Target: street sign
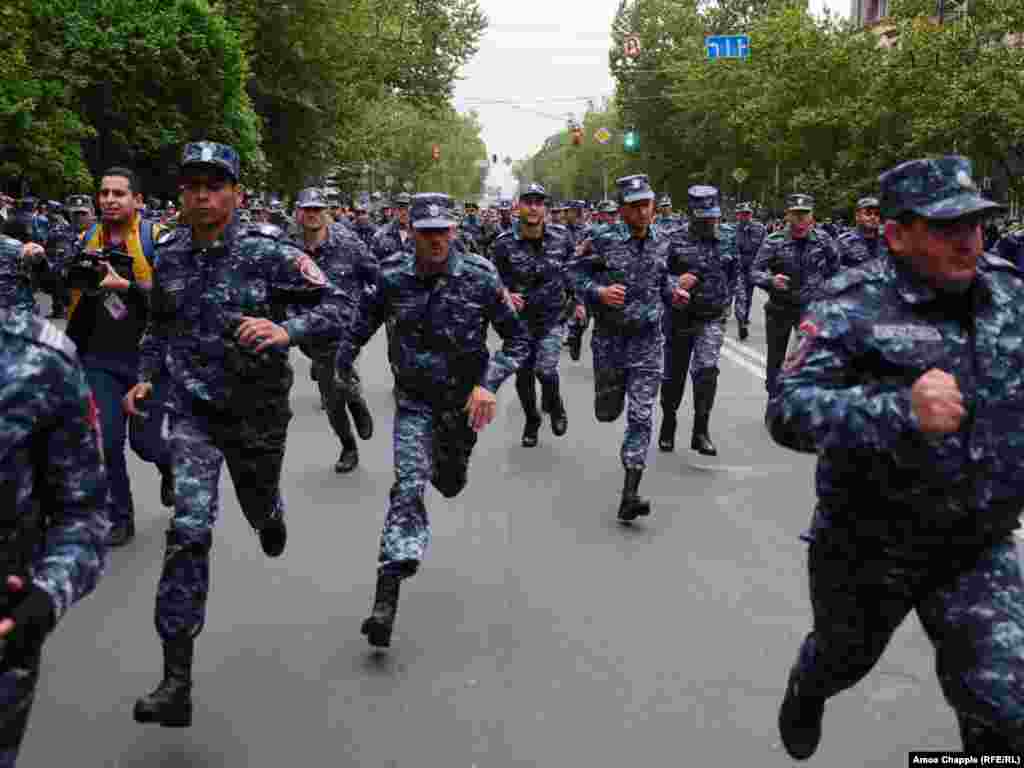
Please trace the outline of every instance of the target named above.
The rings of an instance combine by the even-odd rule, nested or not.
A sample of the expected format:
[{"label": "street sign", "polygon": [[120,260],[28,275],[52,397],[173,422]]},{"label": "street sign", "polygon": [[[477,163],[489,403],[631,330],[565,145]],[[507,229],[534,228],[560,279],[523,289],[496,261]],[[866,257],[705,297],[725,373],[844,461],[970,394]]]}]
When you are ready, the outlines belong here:
[{"label": "street sign", "polygon": [[748,172],[744,169],[739,167],[732,172],[732,177],[738,184],[742,185],[746,181],[749,176]]},{"label": "street sign", "polygon": [[640,38],[634,35],[630,35],[624,39],[623,49],[624,51],[624,55],[629,58],[636,58],[641,53],[641,47]]},{"label": "street sign", "polygon": [[708,59],[730,58],[748,58],[750,54],[750,40],[749,35],[733,35],[729,36],[710,36],[705,38],[706,55]]},{"label": "street sign", "polygon": [[606,127],[601,127],[595,132],[594,137],[596,141],[600,144],[605,145],[610,141],[611,137],[611,133]]}]

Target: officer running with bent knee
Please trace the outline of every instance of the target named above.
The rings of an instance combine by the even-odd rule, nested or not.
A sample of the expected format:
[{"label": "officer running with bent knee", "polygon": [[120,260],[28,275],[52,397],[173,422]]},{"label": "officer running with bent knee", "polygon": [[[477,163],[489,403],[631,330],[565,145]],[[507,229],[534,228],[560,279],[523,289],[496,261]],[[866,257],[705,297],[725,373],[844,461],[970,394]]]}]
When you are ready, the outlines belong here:
[{"label": "officer running with bent knee", "polygon": [[[423,497],[429,480],[447,499],[460,494],[467,481],[469,459],[479,431],[494,419],[497,389],[527,359],[530,349],[528,332],[508,302],[497,270],[483,258],[451,247],[451,227],[455,223],[451,198],[444,194],[426,193],[413,196],[410,207],[415,253],[396,252],[381,262],[377,291],[365,297],[356,322],[342,334],[336,359],[337,375],[347,376],[358,352],[386,320],[393,317],[396,329],[393,362],[396,379],[396,412],[393,437],[396,478],[390,492],[390,504],[380,541],[378,576],[372,613],[361,626],[371,646],[389,647],[396,613],[401,580],[415,574],[423,558],[431,536]],[[487,324],[493,325],[505,343],[492,358],[486,346]]]},{"label": "officer running with bent knee", "polygon": [[792,668],[779,715],[779,728],[787,752],[795,759],[808,759],[817,749],[826,700],[860,681],[874,667],[900,623],[914,609],[935,649],[937,673],[943,694],[957,715],[965,752],[1021,755],[1024,745],[1024,590],[1013,532],[1024,503],[1020,469],[1024,456],[1024,311],[1024,276],[1008,262],[983,252],[982,222],[1001,207],[979,195],[966,158],[950,156],[904,163],[882,175],[880,205],[891,253],[840,274],[826,286],[823,300],[811,304],[800,325],[800,344],[790,356],[767,413],[773,438],[784,447],[819,455],[816,479],[818,502],[807,538],[813,625]]},{"label": "officer running with bent knee", "polygon": [[521,445],[528,447],[537,446],[541,415],[537,407],[535,379],[540,382],[542,394],[541,411],[550,415],[552,432],[557,436],[565,435],[568,425],[566,410],[561,393],[558,366],[565,333],[565,322],[571,291],[567,268],[574,255],[574,243],[565,227],[544,222],[547,194],[542,185],[534,183],[519,195],[520,217],[511,230],[498,236],[492,251],[492,260],[506,288],[508,299],[526,324],[531,336],[529,357],[517,371],[515,386],[526,417]]},{"label": "officer running with bent knee", "polygon": [[688,370],[692,376],[694,408],[691,448],[703,455],[716,456],[717,451],[709,433],[709,421],[716,395],[720,355],[740,265],[732,228],[722,229],[720,221],[719,192],[715,187],[699,185],[688,189],[689,224],[672,232],[668,260],[669,271],[679,284],[673,289],[672,308],[665,316],[666,337],[661,395],[663,419],[659,436],[659,449],[668,452],[674,449],[677,411],[683,397]]},{"label": "officer running with bent knee", "polygon": [[591,342],[595,376],[595,414],[599,422],[613,422],[620,417],[628,399],[627,424],[621,452],[625,478],[617,519],[625,523],[650,513],[650,502],[638,495],[651,438],[654,402],[662,377],[664,335],[662,323],[665,302],[671,301],[675,282],[668,273],[667,260],[669,241],[652,227],[655,197],[646,175],[634,175],[617,179],[623,224],[606,227],[581,245],[580,254],[571,267],[577,297],[583,298],[596,323]]},{"label": "officer running with bent knee", "polygon": [[175,512],[166,536],[166,549],[156,597],[156,627],[163,644],[164,675],[157,689],[135,702],[135,720],[181,727],[191,725],[191,675],[194,639],[203,628],[209,585],[209,554],[219,507],[218,490],[221,465],[226,462],[245,518],[257,532],[264,554],[275,558],[283,553],[287,536],[280,482],[290,412],[289,395],[294,376],[287,347],[338,336],[354,312],[353,300],[329,282],[311,257],[286,242],[280,229],[268,224],[241,225],[236,212],[240,168],[238,155],[231,146],[203,141],[186,145],[181,162],[181,184],[190,226],[175,229],[158,240],[150,322],[141,344],[139,381],[124,398],[125,411],[134,416],[152,390],[152,379],[164,366],[169,381],[170,441],[174,481]]}]

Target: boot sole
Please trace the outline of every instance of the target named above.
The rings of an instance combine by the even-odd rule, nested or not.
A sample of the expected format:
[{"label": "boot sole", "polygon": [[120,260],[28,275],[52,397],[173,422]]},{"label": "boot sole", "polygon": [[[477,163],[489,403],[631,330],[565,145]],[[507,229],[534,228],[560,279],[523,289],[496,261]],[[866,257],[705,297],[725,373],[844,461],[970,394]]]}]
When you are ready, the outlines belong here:
[{"label": "boot sole", "polygon": [[155,715],[151,715],[148,713],[141,713],[136,710],[133,714],[135,722],[142,724],[157,724],[163,727],[174,728],[181,728],[190,727],[192,722],[192,717],[190,712],[187,716],[165,718],[160,718]]},{"label": "boot sole", "polygon": [[366,636],[370,645],[376,647],[390,647],[391,638],[393,627],[378,622],[371,618],[367,618],[363,623],[361,629],[361,633]]}]

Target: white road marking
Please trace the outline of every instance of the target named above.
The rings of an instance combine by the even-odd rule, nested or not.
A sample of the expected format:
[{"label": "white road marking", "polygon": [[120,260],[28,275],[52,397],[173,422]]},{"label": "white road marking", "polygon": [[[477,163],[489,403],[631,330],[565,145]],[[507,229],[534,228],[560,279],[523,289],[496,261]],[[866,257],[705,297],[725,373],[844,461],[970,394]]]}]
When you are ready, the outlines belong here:
[{"label": "white road marking", "polygon": [[742,355],[765,367],[767,363],[766,356],[749,346],[735,341],[727,337],[724,340],[725,346],[734,352]]},{"label": "white road marking", "polygon": [[737,353],[729,346],[722,346],[721,354],[737,365],[743,368],[755,376],[763,381],[766,379],[766,373],[764,367],[756,364],[752,362],[747,358]]}]

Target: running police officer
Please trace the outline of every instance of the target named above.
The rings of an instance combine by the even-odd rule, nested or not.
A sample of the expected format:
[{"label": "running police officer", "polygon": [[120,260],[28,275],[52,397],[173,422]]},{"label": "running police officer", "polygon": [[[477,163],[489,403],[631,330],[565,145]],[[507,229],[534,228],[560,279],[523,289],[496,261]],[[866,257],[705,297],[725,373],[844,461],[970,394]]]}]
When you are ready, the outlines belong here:
[{"label": "running police officer", "polygon": [[858,200],[855,212],[856,227],[840,235],[836,241],[836,245],[840,258],[840,267],[844,269],[861,265],[886,252],[885,240],[879,230],[880,217],[879,200],[874,197],[866,197]]},{"label": "running police officer", "polygon": [[818,299],[824,284],[839,268],[839,257],[832,239],[822,230],[816,227],[813,215],[814,199],[806,194],[788,195],[786,215],[788,227],[765,238],[751,269],[754,284],[769,292],[769,299],[765,306],[767,345],[766,386],[769,397],[774,394],[779,370],[785,357],[790,335],[799,323],[801,315],[809,302]]},{"label": "running police officer", "polygon": [[980,195],[966,158],[949,156],[902,163],[881,176],[881,210],[891,253],[840,274],[825,287],[823,299],[810,305],[801,323],[799,345],[789,357],[768,411],[771,436],[784,447],[817,454],[817,504],[807,539],[813,625],[792,668],[778,720],[783,743],[792,758],[807,759],[819,744],[825,700],[861,681],[876,664],[897,627],[913,609],[935,648],[938,677],[944,696],[957,715],[966,752],[1021,755],[1024,748],[1024,592],[1014,536],[1024,499],[1019,467],[1024,459],[1024,310],[1018,298],[1024,293],[1024,277],[1010,263],[982,252],[983,219],[1001,207]]},{"label": "running police officer", "polygon": [[753,294],[754,284],[751,272],[754,260],[766,235],[765,225],[753,220],[753,206],[749,203],[742,203],[736,207],[736,245],[740,258],[740,266],[737,279],[735,307],[735,315],[738,326],[738,337],[742,342],[749,337],[749,320]]},{"label": "running police officer", "polygon": [[156,598],[156,627],[163,644],[164,675],[157,689],[135,702],[135,720],[183,727],[191,724],[191,676],[194,640],[203,627],[209,586],[209,555],[218,509],[218,483],[222,464],[226,462],[244,515],[257,532],[264,554],[275,558],[284,552],[287,533],[279,484],[290,412],[288,400],[293,378],[287,347],[337,335],[355,310],[351,300],[330,283],[310,256],[283,241],[280,229],[266,224],[240,226],[236,211],[240,173],[238,154],[231,146],[204,141],[186,144],[181,163],[181,184],[190,225],[169,232],[158,241],[149,326],[140,346],[139,381],[124,398],[125,411],[134,416],[152,391],[152,379],[163,367],[169,383],[170,437],[174,483],[175,512],[166,535],[166,548]]},{"label": "running police officer", "polygon": [[[412,197],[411,212],[415,253],[397,252],[381,262],[377,291],[366,295],[357,321],[343,333],[336,360],[338,376],[347,376],[358,353],[388,316],[396,317],[394,368],[396,372],[396,411],[393,437],[396,478],[390,492],[390,504],[380,541],[378,574],[372,615],[361,626],[371,646],[389,647],[396,613],[400,581],[417,572],[431,536],[423,497],[429,480],[447,499],[456,496],[466,486],[470,456],[479,432],[495,417],[497,389],[529,356],[529,335],[505,297],[498,271],[483,258],[451,248],[451,226],[455,224],[450,197],[429,192]],[[504,347],[491,358],[486,343],[486,324],[492,324],[504,340]]]},{"label": "running police officer", "polygon": [[683,396],[688,369],[693,379],[694,414],[691,448],[703,455],[714,456],[718,453],[709,435],[709,419],[716,395],[720,354],[739,269],[739,261],[732,228],[723,228],[720,223],[719,191],[714,187],[698,185],[688,189],[689,225],[672,231],[668,260],[669,271],[678,283],[671,309],[665,316],[666,337],[661,395],[663,418],[659,438],[659,449],[672,452],[675,443],[676,415]]},{"label": "running police officer", "polygon": [[[516,373],[516,389],[526,417],[521,445],[528,447],[537,445],[542,412],[550,414],[552,433],[559,437],[566,433],[568,424],[566,411],[561,394],[558,367],[565,330],[565,321],[571,293],[567,267],[574,254],[574,244],[565,227],[545,223],[546,189],[535,182],[519,195],[520,218],[510,231],[499,236],[493,246],[492,259],[506,288],[507,297],[530,332],[530,355]],[[542,387],[541,412],[537,408],[535,377]]]}]

